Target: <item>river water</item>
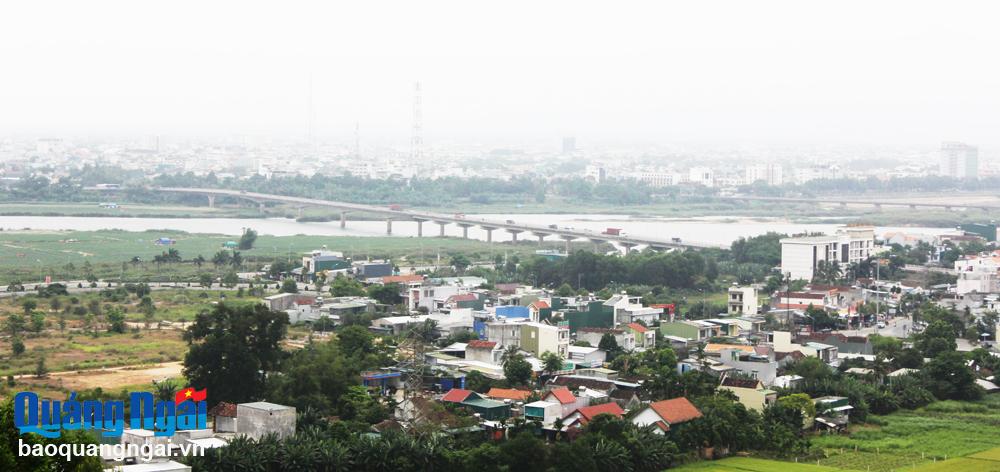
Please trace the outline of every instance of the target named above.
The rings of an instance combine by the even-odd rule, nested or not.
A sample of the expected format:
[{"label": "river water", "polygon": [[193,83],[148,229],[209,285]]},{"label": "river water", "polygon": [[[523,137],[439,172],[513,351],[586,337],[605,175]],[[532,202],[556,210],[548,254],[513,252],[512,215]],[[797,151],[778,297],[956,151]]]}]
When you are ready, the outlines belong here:
[{"label": "river water", "polygon": [[[566,214],[484,214],[466,216],[471,223],[481,219],[543,225],[555,224],[562,227],[599,233],[610,227],[620,228],[631,236],[667,239],[672,238],[715,245],[728,245],[736,239],[772,232],[791,234],[810,232],[832,233],[845,225],[822,223],[799,223],[776,218],[717,217],[681,218],[630,217],[625,215],[593,214],[580,215]],[[0,216],[0,228],[7,230],[33,229],[38,230],[80,230],[85,231],[111,229],[138,231],[170,229],[196,233],[239,235],[245,227],[253,228],[260,234],[279,236],[300,235],[357,236],[386,236],[386,221],[347,221],[347,229],[341,229],[339,221],[325,222],[298,222],[292,219],[279,218],[257,219],[223,218],[151,218]],[[935,235],[953,232],[953,228],[908,227],[876,227],[876,234],[881,235],[894,231]],[[392,221],[392,236],[412,237],[417,235],[417,224],[412,221]],[[432,222],[424,222],[422,234],[426,237],[439,235],[440,227]],[[477,227],[470,227],[468,237],[485,240],[486,232]],[[447,225],[444,232],[448,236],[462,236],[462,229],[455,225]],[[511,234],[498,230],[493,233],[493,241],[510,241]],[[518,239],[535,238],[530,234],[522,233]]]}]

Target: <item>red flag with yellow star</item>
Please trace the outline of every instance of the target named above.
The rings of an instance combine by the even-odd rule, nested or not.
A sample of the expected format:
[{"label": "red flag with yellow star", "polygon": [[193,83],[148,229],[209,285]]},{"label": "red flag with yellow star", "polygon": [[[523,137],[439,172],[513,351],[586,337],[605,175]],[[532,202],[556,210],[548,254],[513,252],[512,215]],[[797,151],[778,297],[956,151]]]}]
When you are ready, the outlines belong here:
[{"label": "red flag with yellow star", "polygon": [[175,395],[175,403],[180,403],[184,401],[190,400],[197,401],[204,401],[207,396],[207,390],[203,389],[197,392],[193,387],[188,387],[179,391]]}]

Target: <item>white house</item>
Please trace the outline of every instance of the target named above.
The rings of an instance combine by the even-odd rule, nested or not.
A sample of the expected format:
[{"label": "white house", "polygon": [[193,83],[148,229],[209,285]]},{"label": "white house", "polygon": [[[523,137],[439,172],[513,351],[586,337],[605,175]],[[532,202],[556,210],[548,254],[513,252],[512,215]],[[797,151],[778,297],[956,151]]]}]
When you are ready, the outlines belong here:
[{"label": "white house", "polygon": [[793,280],[812,280],[819,263],[825,261],[829,263],[837,262],[842,270],[852,263],[860,263],[874,254],[875,248],[874,230],[870,227],[851,227],[832,235],[804,236],[781,239],[781,270],[783,274],[789,274]]}]

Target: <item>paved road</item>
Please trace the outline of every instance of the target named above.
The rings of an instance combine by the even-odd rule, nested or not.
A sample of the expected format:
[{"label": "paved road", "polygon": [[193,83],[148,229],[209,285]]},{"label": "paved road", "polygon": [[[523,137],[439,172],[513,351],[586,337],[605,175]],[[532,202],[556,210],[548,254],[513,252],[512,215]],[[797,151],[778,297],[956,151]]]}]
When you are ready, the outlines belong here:
[{"label": "paved road", "polygon": [[878,335],[900,338],[905,338],[911,335],[913,322],[906,317],[893,318],[886,322],[886,327],[881,329],[876,326],[869,327],[856,330],[849,330],[839,331],[839,333],[849,336],[867,336],[873,334],[880,334]]}]

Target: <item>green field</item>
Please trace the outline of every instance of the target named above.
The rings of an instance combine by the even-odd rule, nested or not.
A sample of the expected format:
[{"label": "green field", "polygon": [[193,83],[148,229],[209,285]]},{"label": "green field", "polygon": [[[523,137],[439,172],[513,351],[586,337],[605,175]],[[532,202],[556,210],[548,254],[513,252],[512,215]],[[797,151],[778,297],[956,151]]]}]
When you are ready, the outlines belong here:
[{"label": "green field", "polygon": [[752,458],[732,457],[715,461],[705,461],[688,464],[671,470],[686,471],[715,472],[830,472],[844,470],[833,467],[800,463]]},{"label": "green field", "polygon": [[961,402],[949,401],[937,402],[915,411],[903,411],[878,418],[883,425],[879,426],[854,426],[849,436],[827,435],[814,438],[813,445],[823,448],[828,456],[819,463],[831,466],[861,470],[886,471],[918,465],[935,460],[940,461],[975,454],[1000,446],[1000,395],[989,395],[983,400],[976,402]]},{"label": "green field", "polygon": [[[156,265],[151,262],[154,256],[170,248],[178,250],[183,259],[189,260],[200,254],[208,260],[228,241],[236,239],[232,236],[213,234],[196,234],[170,230],[135,232],[116,230],[88,231],[27,231],[0,231],[0,285],[14,279],[29,282],[39,281],[47,274],[58,280],[75,280],[84,278],[84,265],[89,263],[96,276],[109,279],[123,276],[128,280],[192,280],[196,273],[217,271],[210,262],[199,268],[190,263]],[[489,261],[496,255],[511,254],[530,255],[538,248],[537,243],[525,242],[518,244],[491,244],[478,240],[453,238],[359,237],[333,236],[277,236],[260,235],[253,250],[240,251],[246,263],[240,270],[251,270],[258,265],[278,260],[298,260],[304,252],[326,246],[329,250],[339,251],[356,260],[390,258],[402,268],[435,263],[440,255],[442,263],[446,265],[451,254],[464,253],[473,261]],[[176,243],[170,246],[158,246],[153,242],[162,237],[174,239]],[[143,261],[138,264],[127,263],[137,256]]]},{"label": "green field", "polygon": [[717,461],[705,461],[684,465],[678,469],[720,472],[820,471],[846,470],[857,471],[898,472],[916,470],[921,472],[968,471],[1000,471],[1000,395],[989,395],[981,401],[973,402],[941,401],[913,411],[902,411],[886,416],[874,417],[870,425],[853,425],[849,435],[819,435],[812,438],[813,447],[821,450],[822,456],[802,463],[748,458],[729,458]]},{"label": "green field", "polygon": [[99,202],[79,203],[26,203],[0,203],[0,215],[13,216],[81,216],[112,217],[148,217],[173,218],[189,217],[193,218],[220,217],[256,217],[261,215],[257,209],[229,207],[212,208],[208,207],[155,205],[131,204],[124,204],[117,208],[107,208],[100,206]]}]

